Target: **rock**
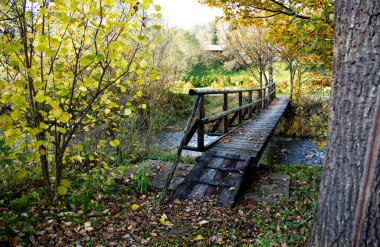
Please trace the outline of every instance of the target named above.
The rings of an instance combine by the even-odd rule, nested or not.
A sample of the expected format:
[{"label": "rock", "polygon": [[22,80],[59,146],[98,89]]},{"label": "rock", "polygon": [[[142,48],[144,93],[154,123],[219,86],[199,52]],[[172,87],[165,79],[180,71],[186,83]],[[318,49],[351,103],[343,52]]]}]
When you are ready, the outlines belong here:
[{"label": "rock", "polygon": [[264,182],[266,183],[260,182],[262,183],[256,183],[254,187],[253,192],[249,192],[243,195],[246,198],[258,202],[275,202],[278,197],[282,197],[286,202],[289,198],[289,194],[290,176],[281,174],[270,174],[269,179]]}]

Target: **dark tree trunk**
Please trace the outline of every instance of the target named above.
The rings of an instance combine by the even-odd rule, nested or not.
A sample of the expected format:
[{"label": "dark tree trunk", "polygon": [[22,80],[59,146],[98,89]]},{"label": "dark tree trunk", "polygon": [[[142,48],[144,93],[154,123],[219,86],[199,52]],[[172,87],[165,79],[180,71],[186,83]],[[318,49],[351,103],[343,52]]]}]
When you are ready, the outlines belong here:
[{"label": "dark tree trunk", "polygon": [[308,244],[310,246],[380,246],[380,89],[380,0],[336,0],[335,5],[335,35],[334,58],[334,79],[332,94],[331,110],[329,122],[328,148],[317,211]]}]

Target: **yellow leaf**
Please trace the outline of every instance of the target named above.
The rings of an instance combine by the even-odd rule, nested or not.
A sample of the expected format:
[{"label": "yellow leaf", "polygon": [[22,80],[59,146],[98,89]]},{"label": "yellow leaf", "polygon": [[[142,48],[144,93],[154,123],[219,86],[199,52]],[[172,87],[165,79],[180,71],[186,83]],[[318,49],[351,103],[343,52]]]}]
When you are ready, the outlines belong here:
[{"label": "yellow leaf", "polygon": [[17,104],[23,104],[26,100],[24,99],[26,98],[20,95],[16,94],[12,96],[11,97],[11,101]]},{"label": "yellow leaf", "polygon": [[45,94],[44,96],[44,92],[45,91],[42,90],[38,91],[38,92],[34,99],[36,99],[34,100],[40,103],[44,102],[46,99]]},{"label": "yellow leaf", "polygon": [[69,188],[71,184],[70,181],[66,180],[68,179],[64,179],[61,181],[61,185],[67,188],[68,186]]},{"label": "yellow leaf", "polygon": [[140,105],[141,110],[142,109],[146,109],[147,108],[146,104],[141,104],[143,105]]},{"label": "yellow leaf", "polygon": [[12,119],[14,120],[18,120],[22,117],[23,113],[22,111],[16,110],[12,112],[11,115]]},{"label": "yellow leaf", "polygon": [[110,112],[110,109],[107,108],[107,110],[106,108],[104,112],[107,114],[111,113]]},{"label": "yellow leaf", "polygon": [[87,90],[87,88],[83,86],[79,87],[79,90],[82,92],[86,92]]},{"label": "yellow leaf", "polygon": [[167,219],[167,215],[164,213],[159,220],[160,223],[167,226],[172,225],[170,221],[168,220]]},{"label": "yellow leaf", "polygon": [[197,241],[202,240],[205,238],[201,235],[197,235],[193,240]]},{"label": "yellow leaf", "polygon": [[110,145],[114,147],[117,147],[120,143],[121,142],[117,139],[116,139],[112,141],[110,141]]},{"label": "yellow leaf", "polygon": [[134,203],[131,207],[132,210],[134,211],[138,209],[139,209],[139,205],[135,204]]},{"label": "yellow leaf", "polygon": [[128,116],[131,115],[132,111],[129,109],[127,108],[124,110],[124,114]]},{"label": "yellow leaf", "polygon": [[141,68],[145,68],[149,65],[148,64],[145,60],[141,60],[140,62],[140,66]]},{"label": "yellow leaf", "polygon": [[40,122],[39,127],[41,129],[48,129],[49,127],[50,126],[42,122]]},{"label": "yellow leaf", "polygon": [[113,59],[118,59],[119,57],[117,52],[111,52],[110,54],[110,58]]},{"label": "yellow leaf", "polygon": [[59,117],[59,119],[62,123],[66,123],[70,120],[71,116],[72,115],[67,112],[62,112]]},{"label": "yellow leaf", "polygon": [[59,118],[61,116],[62,110],[62,109],[58,107],[59,108],[55,108],[50,111],[49,114],[55,118]]}]

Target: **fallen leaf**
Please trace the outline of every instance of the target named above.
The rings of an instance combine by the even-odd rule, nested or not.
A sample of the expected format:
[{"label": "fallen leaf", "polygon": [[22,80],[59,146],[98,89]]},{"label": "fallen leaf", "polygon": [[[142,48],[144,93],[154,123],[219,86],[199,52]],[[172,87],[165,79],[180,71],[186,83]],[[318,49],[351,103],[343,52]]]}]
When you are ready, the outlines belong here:
[{"label": "fallen leaf", "polygon": [[132,210],[135,211],[139,209],[139,205],[135,204],[134,203],[131,207]]},{"label": "fallen leaf", "polygon": [[85,222],[84,225],[84,230],[87,231],[92,231],[93,229],[91,226],[91,222]]},{"label": "fallen leaf", "polygon": [[167,226],[172,225],[170,221],[167,220],[167,215],[164,213],[159,220],[160,223]]},{"label": "fallen leaf", "polygon": [[197,235],[193,240],[197,241],[202,240],[205,238],[201,235]]},{"label": "fallen leaf", "polygon": [[198,223],[201,225],[203,225],[208,223],[208,221],[204,220],[203,220]]}]

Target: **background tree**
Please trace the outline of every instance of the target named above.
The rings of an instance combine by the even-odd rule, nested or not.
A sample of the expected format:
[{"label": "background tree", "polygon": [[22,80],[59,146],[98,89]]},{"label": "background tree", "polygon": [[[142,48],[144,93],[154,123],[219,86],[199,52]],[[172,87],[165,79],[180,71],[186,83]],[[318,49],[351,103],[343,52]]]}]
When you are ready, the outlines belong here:
[{"label": "background tree", "polygon": [[225,55],[231,59],[225,64],[226,69],[246,68],[249,70],[251,75],[259,82],[261,86],[268,84],[268,78],[267,73],[270,57],[272,55],[271,48],[265,37],[263,29],[257,28],[251,26],[249,27],[239,27],[234,30],[229,31],[226,35],[225,48]]},{"label": "background tree", "polygon": [[189,70],[194,66],[200,62],[201,56],[203,52],[200,44],[194,33],[182,29],[176,28],[168,28],[161,31],[161,35],[165,41],[158,45],[157,49],[153,50],[153,57],[157,58],[154,64],[159,71],[161,81],[163,81],[167,83],[179,80],[181,76]]},{"label": "background tree", "polygon": [[211,44],[214,45],[219,45],[219,39],[217,27],[215,23],[213,23],[211,27]]},{"label": "background tree", "polygon": [[331,74],[332,62],[333,26],[333,7],[334,1],[328,0],[311,0],[306,2],[302,0],[279,1],[275,0],[265,1],[255,0],[251,1],[217,0],[202,0],[201,2],[210,6],[222,8],[224,12],[225,20],[232,21],[236,25],[243,25],[247,26],[252,25],[259,27],[268,29],[268,34],[272,43],[291,49],[301,62],[307,64],[309,71],[314,71],[319,78],[316,82],[326,84],[326,78],[330,78]]}]

